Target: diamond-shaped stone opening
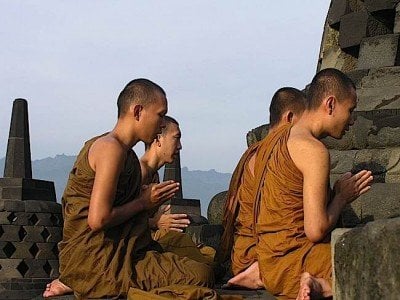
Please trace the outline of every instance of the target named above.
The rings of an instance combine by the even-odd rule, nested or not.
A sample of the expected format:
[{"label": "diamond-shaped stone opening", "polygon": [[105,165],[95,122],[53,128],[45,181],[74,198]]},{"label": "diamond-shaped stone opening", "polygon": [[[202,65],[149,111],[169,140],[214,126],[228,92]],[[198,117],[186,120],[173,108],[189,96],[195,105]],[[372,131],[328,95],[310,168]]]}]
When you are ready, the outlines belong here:
[{"label": "diamond-shaped stone opening", "polygon": [[58,258],[59,253],[58,249],[58,245],[56,243],[52,249],[52,251]]},{"label": "diamond-shaped stone opening", "polygon": [[21,226],[19,231],[18,233],[20,241],[24,241],[23,240],[27,234],[27,233],[23,226]]},{"label": "diamond-shaped stone opening", "polygon": [[47,241],[47,239],[50,235],[49,231],[48,231],[45,227],[41,233],[42,238],[43,236],[44,241]]},{"label": "diamond-shaped stone opening", "polygon": [[3,249],[4,252],[7,258],[10,258],[16,250],[15,246],[10,242],[7,242]]},{"label": "diamond-shaped stone opening", "polygon": [[0,227],[0,237],[3,235],[4,231],[1,225]]},{"label": "diamond-shaped stone opening", "polygon": [[52,224],[56,226],[59,225],[59,221],[58,217],[53,214],[52,214],[50,218],[50,220],[52,223]]},{"label": "diamond-shaped stone opening", "polygon": [[43,266],[43,268],[47,275],[50,276],[52,269],[52,268],[48,261],[46,261],[46,262]]},{"label": "diamond-shaped stone opening", "polygon": [[0,264],[0,270],[2,270],[2,266]]},{"label": "diamond-shaped stone opening", "polygon": [[30,226],[31,225],[36,225],[39,220],[37,216],[35,215],[37,214],[32,214],[32,216],[30,216],[28,220]]},{"label": "diamond-shaped stone opening", "polygon": [[29,249],[29,251],[33,256],[35,258],[37,254],[39,251],[39,250],[38,246],[34,243]]},{"label": "diamond-shaped stone opening", "polygon": [[22,260],[20,264],[17,267],[17,269],[23,277],[24,277],[27,272],[28,272],[29,268],[27,264]]},{"label": "diamond-shaped stone opening", "polygon": [[7,217],[8,221],[11,223],[15,222],[17,219],[17,217],[15,213],[13,212],[11,212]]}]

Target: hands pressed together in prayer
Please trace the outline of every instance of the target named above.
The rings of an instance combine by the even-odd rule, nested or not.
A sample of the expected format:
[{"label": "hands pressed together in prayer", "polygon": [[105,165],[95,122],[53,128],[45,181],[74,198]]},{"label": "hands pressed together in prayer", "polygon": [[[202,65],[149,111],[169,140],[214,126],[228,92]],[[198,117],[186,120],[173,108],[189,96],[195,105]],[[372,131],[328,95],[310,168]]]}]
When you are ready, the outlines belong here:
[{"label": "hands pressed together in prayer", "polygon": [[365,193],[371,188],[371,184],[373,179],[372,172],[367,170],[363,170],[353,175],[351,172],[344,173],[336,182],[334,186],[334,191],[337,196],[343,201],[347,204],[352,202],[356,199],[361,195]]},{"label": "hands pressed together in prayer", "polygon": [[179,183],[171,180],[156,184],[143,185],[141,191],[140,200],[143,207],[143,210],[147,210],[151,209],[160,205],[174,196],[179,189]]}]

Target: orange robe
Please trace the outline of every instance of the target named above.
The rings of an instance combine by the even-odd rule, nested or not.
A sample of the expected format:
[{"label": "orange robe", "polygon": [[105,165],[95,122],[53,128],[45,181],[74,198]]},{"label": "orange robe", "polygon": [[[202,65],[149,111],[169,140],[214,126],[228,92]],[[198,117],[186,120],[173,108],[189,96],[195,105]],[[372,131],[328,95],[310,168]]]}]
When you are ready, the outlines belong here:
[{"label": "orange robe", "polygon": [[256,239],[254,235],[253,226],[254,178],[249,168],[248,163],[250,159],[256,152],[259,142],[249,147],[247,151],[242,156],[232,176],[226,202],[224,208],[223,222],[224,232],[221,241],[218,256],[219,261],[223,262],[231,256],[232,268],[233,276],[247,269],[256,259],[255,244],[256,246]]},{"label": "orange robe", "polygon": [[[87,141],[79,154],[71,172],[68,181],[62,200],[64,221],[63,240],[59,243],[60,255],[60,281],[73,289],[77,298],[109,298],[126,297],[130,288],[146,291],[163,288],[167,293],[169,285],[191,285],[194,290],[199,286],[204,286],[197,292],[208,291],[213,284],[213,277],[212,268],[205,264],[187,258],[183,258],[170,252],[164,252],[159,244],[152,239],[148,224],[148,216],[147,212],[138,213],[130,219],[119,225],[96,232],[90,229],[87,221],[91,194],[95,177],[95,173],[89,164],[88,153],[91,146],[98,137]],[[139,161],[133,150],[129,150],[123,169],[119,177],[114,206],[120,206],[135,199],[139,195],[141,187],[141,175]]]},{"label": "orange robe", "polygon": [[256,202],[254,212],[254,218],[257,222],[256,231],[258,238],[256,249],[262,280],[267,290],[277,296],[284,296],[290,298],[296,298],[299,288],[300,275],[304,272],[308,272],[312,275],[331,281],[331,249],[329,243],[312,243],[306,236],[304,230],[303,187],[303,175],[297,168],[292,160],[288,151],[287,144],[291,127],[290,125],[284,125],[268,136],[258,149],[256,160],[255,174],[257,185]]}]

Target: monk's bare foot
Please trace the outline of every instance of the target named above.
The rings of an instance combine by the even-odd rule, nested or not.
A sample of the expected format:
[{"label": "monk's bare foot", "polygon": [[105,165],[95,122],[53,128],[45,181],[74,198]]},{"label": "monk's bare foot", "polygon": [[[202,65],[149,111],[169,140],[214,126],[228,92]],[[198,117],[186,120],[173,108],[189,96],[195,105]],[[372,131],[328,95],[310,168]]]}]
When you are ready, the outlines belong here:
[{"label": "monk's bare foot", "polygon": [[332,296],[332,293],[330,285],[325,279],[321,278],[316,278],[310,275],[310,274],[306,272],[301,275],[299,292],[296,300],[302,300],[319,299],[323,297],[328,297]]},{"label": "monk's bare foot", "polygon": [[59,296],[71,293],[73,292],[73,290],[64,284],[58,279],[56,279],[51,282],[52,283],[47,284],[45,291],[44,290],[43,296],[44,298],[56,296]]},{"label": "monk's bare foot", "polygon": [[228,286],[239,286],[251,289],[260,289],[264,288],[264,285],[260,277],[259,266],[258,261],[256,261],[248,268],[244,271],[238,274],[234,277],[229,280],[228,282]]}]

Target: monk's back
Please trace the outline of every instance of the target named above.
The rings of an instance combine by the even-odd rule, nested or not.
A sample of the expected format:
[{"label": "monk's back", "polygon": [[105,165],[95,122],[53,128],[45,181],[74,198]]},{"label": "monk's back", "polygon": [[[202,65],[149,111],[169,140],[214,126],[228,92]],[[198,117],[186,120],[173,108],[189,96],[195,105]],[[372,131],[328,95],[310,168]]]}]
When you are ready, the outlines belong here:
[{"label": "monk's back", "polygon": [[[278,129],[270,138],[273,142],[269,144],[269,148],[261,151],[264,156],[264,176],[260,187],[257,193],[259,199],[256,210],[257,222],[257,232],[259,240],[256,250],[263,281],[269,291],[276,295],[283,295],[296,298],[300,278],[300,274],[304,272],[308,261],[307,257],[311,254],[314,245],[306,236],[304,232],[303,187],[303,176],[293,161],[288,150],[288,142],[291,132],[291,125],[285,125]],[[329,262],[329,245],[324,245],[324,256]],[[313,252],[319,253],[319,244],[317,251]]]}]

